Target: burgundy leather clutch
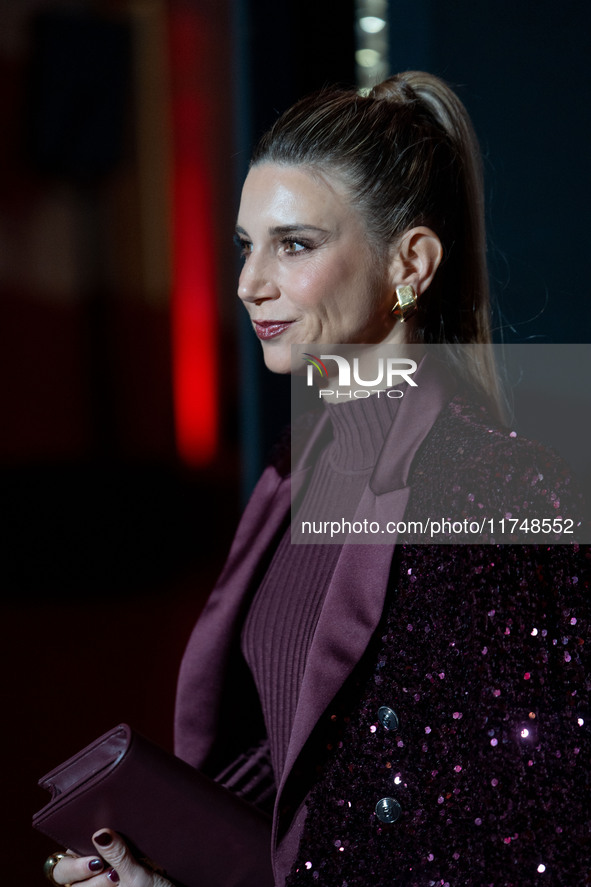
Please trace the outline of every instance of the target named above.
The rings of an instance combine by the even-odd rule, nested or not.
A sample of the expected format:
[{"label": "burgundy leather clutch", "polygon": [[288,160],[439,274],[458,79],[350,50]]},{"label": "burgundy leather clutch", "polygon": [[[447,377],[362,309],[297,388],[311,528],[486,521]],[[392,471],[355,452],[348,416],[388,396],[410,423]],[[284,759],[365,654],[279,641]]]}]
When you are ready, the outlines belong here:
[{"label": "burgundy leather clutch", "polygon": [[151,866],[181,887],[272,887],[270,819],[258,810],[178,758],[162,749],[124,724],[120,724],[42,778],[38,784],[52,793],[51,801],[33,816],[33,826],[56,841],[58,845],[81,855],[98,855],[90,836],[98,829],[108,827],[118,832],[127,842],[138,859]]}]

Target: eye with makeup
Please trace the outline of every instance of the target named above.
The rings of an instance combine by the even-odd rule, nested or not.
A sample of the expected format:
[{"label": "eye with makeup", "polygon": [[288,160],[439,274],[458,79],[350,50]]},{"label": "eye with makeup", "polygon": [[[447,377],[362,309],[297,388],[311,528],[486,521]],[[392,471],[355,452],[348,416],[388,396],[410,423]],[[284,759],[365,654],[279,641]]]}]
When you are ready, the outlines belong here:
[{"label": "eye with makeup", "polygon": [[[300,255],[314,248],[314,244],[308,240],[300,238],[296,239],[286,235],[279,240],[278,245],[282,253],[289,256]],[[245,259],[251,254],[254,245],[247,239],[239,234],[235,234],[233,239],[235,244],[239,249],[241,257]]]},{"label": "eye with makeup", "polygon": [[283,247],[283,252],[288,255],[298,255],[307,251],[313,248],[313,244],[311,242],[301,239],[296,240],[296,239],[289,237],[285,237],[280,241]]},{"label": "eye with makeup", "polygon": [[240,254],[241,258],[247,258],[252,250],[252,243],[243,237],[236,233],[233,237],[234,244],[238,247]]}]

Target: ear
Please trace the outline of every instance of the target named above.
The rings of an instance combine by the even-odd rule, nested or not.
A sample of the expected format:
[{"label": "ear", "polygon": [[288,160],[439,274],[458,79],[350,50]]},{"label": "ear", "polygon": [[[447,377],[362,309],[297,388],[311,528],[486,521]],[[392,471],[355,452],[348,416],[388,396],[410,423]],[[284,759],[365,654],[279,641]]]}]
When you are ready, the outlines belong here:
[{"label": "ear", "polygon": [[391,249],[390,269],[393,286],[412,285],[419,297],[431,283],[443,256],[443,250],[440,240],[433,230],[424,226],[420,226],[407,230]]}]

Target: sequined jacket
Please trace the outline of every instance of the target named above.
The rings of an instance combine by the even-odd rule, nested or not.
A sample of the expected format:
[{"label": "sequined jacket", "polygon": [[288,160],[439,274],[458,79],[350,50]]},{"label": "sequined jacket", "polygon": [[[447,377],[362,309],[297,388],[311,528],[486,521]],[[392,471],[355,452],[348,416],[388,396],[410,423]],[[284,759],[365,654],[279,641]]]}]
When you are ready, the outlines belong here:
[{"label": "sequined jacket", "polygon": [[[588,649],[589,550],[574,545],[412,544],[400,538],[397,545],[344,545],[333,575],[308,660],[284,772],[277,791],[271,849],[278,886],[385,887],[580,885],[590,883],[590,847],[588,671],[583,662]],[[394,515],[417,520],[446,513],[469,520],[489,516],[567,517],[578,512],[568,473],[552,453],[492,426],[486,414],[460,398],[450,400],[444,382],[435,399],[425,404],[419,430],[400,409],[360,508],[380,521]],[[248,603],[288,511],[290,498],[288,470],[282,460],[266,470],[245,513],[225,568],[188,645],[179,680],[176,723],[176,753],[212,774],[259,738],[262,728],[256,692],[239,652],[238,635]],[[402,464],[398,456],[403,435],[415,435],[418,452],[411,464]],[[285,855],[291,829],[306,817],[296,862]],[[321,438],[321,430],[314,431],[308,450]]]}]

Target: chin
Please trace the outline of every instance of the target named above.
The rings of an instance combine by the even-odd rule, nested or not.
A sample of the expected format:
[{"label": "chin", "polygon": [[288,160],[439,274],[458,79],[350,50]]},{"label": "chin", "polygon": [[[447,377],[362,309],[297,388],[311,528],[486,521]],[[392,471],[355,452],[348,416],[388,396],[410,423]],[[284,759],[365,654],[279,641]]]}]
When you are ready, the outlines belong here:
[{"label": "chin", "polygon": [[270,371],[277,374],[289,374],[292,372],[291,357],[291,349],[283,349],[275,351],[271,348],[265,348],[263,345],[263,356],[266,368]]}]

